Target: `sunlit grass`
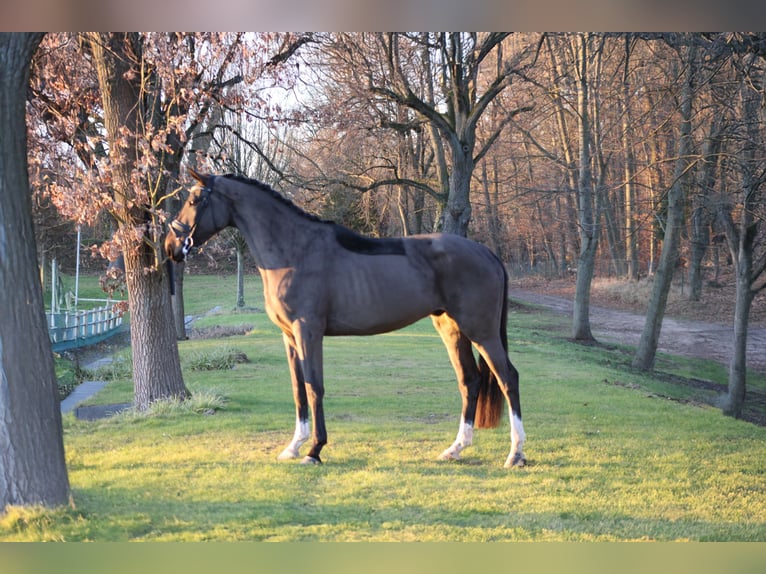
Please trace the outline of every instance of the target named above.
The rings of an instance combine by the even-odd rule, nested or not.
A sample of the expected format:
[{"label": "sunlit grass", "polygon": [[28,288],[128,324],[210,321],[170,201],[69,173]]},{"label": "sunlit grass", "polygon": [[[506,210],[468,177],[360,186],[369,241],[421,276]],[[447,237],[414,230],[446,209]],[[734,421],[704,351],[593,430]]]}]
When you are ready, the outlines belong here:
[{"label": "sunlit grass", "polygon": [[[64,416],[66,454],[75,508],[50,511],[13,509],[0,520],[0,540],[141,540],[396,541],[413,540],[494,541],[521,540],[766,540],[766,429],[722,416],[714,407],[668,399],[667,382],[629,370],[630,355],[618,349],[583,346],[568,342],[562,318],[542,312],[514,311],[509,316],[510,355],[520,372],[529,466],[510,471],[501,467],[510,446],[508,426],[475,432],[474,444],[459,463],[438,462],[437,455],[453,441],[459,420],[460,399],[446,353],[428,320],[396,333],[368,338],[328,338],[325,343],[326,396],[324,401],[330,442],[323,451],[324,466],[312,467],[275,460],[294,432],[294,407],[281,337],[262,312],[249,313],[253,327],[249,334],[215,339],[194,339],[179,343],[187,386],[195,395],[226,402],[211,408],[173,409],[147,416],[122,415],[90,423]],[[234,350],[249,359],[215,370],[192,369],[194,358],[225,356]],[[116,380],[94,400],[101,403],[131,401],[130,382]],[[234,282],[200,278],[212,306]],[[231,320],[231,313],[207,317],[208,327]],[[203,291],[189,276],[186,291]],[[678,367],[669,357],[663,367]]]},{"label": "sunlit grass", "polygon": [[209,390],[192,392],[190,397],[184,399],[176,398],[161,399],[153,402],[145,410],[140,410],[133,407],[126,409],[115,415],[115,419],[122,420],[131,420],[154,417],[183,415],[191,413],[198,414],[212,415],[225,406],[226,398]]}]

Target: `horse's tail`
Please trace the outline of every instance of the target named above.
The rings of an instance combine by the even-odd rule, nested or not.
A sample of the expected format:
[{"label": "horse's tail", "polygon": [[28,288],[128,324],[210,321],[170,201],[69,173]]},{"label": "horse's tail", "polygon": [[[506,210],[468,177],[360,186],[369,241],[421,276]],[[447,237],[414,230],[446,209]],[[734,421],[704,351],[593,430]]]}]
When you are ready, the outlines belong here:
[{"label": "horse's tail", "polygon": [[[480,354],[478,364],[480,383],[478,401],[474,424],[476,428],[494,428],[499,425],[503,412],[503,407],[506,401],[499,383],[484,358]],[[507,357],[508,347],[507,337],[508,277],[505,267],[501,264],[504,276],[504,282],[502,294],[503,299],[502,304],[500,327],[500,338]]]}]

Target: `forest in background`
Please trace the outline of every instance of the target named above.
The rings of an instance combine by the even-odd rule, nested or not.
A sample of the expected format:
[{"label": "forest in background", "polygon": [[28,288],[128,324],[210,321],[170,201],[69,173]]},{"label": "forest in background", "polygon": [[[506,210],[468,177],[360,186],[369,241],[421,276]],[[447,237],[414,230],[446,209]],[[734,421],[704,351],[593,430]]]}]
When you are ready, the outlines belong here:
[{"label": "forest in background", "polygon": [[[443,131],[418,105],[450,121],[485,96],[494,81],[506,84],[475,119],[474,165],[470,175],[470,221],[466,234],[492,247],[510,267],[564,274],[576,268],[580,248],[579,219],[580,129],[578,117],[579,51],[577,34],[514,34],[500,40],[485,54],[478,53],[485,36],[461,33],[457,47],[440,34],[310,34],[271,38],[212,36],[197,39],[195,58],[233,52],[226,73],[232,76],[218,94],[196,94],[209,108],[185,142],[188,161],[202,169],[239,173],[267,181],[309,210],[376,237],[437,231],[449,199],[452,154]],[[725,220],[736,220],[743,205],[742,157],[750,128],[762,135],[762,59],[755,38],[731,34],[628,34],[588,35],[589,145],[595,228],[599,237],[597,257],[602,274],[637,277],[652,274],[658,261],[667,217],[667,194],[674,182],[681,122],[680,100],[690,47],[697,44],[691,145],[684,188],[682,239],[679,264],[696,277],[699,266],[709,269],[711,280],[730,256],[725,244]],[[92,113],[73,86],[75,77],[63,74],[74,109],[56,110],[49,96],[31,103],[33,143],[56,143],[55,154],[41,155],[39,147],[31,146],[32,166],[38,170],[36,223],[41,250],[71,261],[74,228],[48,200],[57,194],[59,207],[70,193],[88,196],[89,191],[77,170],[76,148],[59,145],[98,137],[99,118],[91,116],[61,127],[63,113]],[[75,35],[48,35],[38,55],[38,97],[61,86],[41,74],[58,57],[60,66],[75,66],[83,55]],[[53,156],[59,163],[69,159],[70,187],[43,175]],[[764,178],[764,137],[751,141],[754,179]],[[757,118],[743,118],[742,84],[758,95]],[[90,229],[87,241],[99,243],[112,237],[109,217]],[[756,220],[763,218],[763,201],[749,200]],[[198,75],[220,71],[212,62],[201,62]],[[759,196],[758,180],[748,193]]]}]

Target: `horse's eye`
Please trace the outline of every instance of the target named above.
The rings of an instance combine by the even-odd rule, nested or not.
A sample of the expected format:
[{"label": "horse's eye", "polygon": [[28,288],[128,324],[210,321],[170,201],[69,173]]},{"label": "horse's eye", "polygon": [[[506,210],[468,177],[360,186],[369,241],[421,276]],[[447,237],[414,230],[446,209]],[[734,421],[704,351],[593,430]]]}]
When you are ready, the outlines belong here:
[{"label": "horse's eye", "polygon": [[189,203],[190,206],[196,206],[199,201],[199,199],[195,197],[191,197],[193,198],[190,198]]}]

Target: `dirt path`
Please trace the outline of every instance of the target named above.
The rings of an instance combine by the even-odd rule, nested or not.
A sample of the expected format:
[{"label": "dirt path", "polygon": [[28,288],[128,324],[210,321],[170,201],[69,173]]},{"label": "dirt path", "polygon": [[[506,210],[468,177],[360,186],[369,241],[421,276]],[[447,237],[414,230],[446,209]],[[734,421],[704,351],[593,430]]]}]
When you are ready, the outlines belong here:
[{"label": "dirt path", "polygon": [[[682,320],[665,317],[660,336],[658,351],[682,356],[713,359],[725,365],[729,363],[732,351],[732,326],[703,322]],[[643,315],[627,312],[591,306],[591,327],[594,335],[598,341],[638,346],[645,319]],[[571,315],[573,308],[572,299],[553,295],[547,295],[521,289],[511,288],[509,292],[510,298],[519,302],[542,306],[559,313]],[[762,373],[766,373],[766,328],[750,326],[749,330],[747,355],[748,367]]]}]

